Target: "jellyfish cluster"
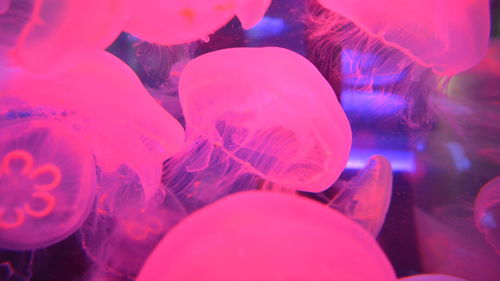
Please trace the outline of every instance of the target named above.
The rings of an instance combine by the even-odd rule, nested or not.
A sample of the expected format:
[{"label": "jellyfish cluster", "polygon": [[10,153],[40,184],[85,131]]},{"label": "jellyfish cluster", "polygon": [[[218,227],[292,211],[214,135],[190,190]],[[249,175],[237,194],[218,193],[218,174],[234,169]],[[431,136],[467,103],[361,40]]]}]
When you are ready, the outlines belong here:
[{"label": "jellyfish cluster", "polygon": [[[451,1],[447,0],[402,1],[392,0],[308,0],[302,20],[309,47],[305,54],[278,45],[226,47],[197,53],[198,46],[210,43],[212,35],[235,21],[242,31],[273,21],[265,17],[279,0],[86,0],[0,0],[0,280],[156,281],[227,280],[395,281],[399,277],[390,259],[376,239],[383,228],[393,198],[393,165],[390,156],[374,153],[355,174],[345,178],[353,140],[353,129],[338,97],[342,91],[357,91],[380,98],[371,110],[380,110],[390,95],[397,95],[404,104],[397,116],[409,129],[428,126],[438,114],[440,107],[432,104],[447,90],[451,77],[474,66],[486,53],[489,33],[488,0]],[[500,186],[498,177],[485,185],[477,196],[474,212],[477,228],[496,252],[500,254]],[[78,256],[73,275],[53,275],[50,260],[54,255]],[[400,280],[465,280],[458,276],[424,273]],[[124,53],[119,44],[123,38],[133,42]],[[118,56],[132,51],[134,60]]]}]

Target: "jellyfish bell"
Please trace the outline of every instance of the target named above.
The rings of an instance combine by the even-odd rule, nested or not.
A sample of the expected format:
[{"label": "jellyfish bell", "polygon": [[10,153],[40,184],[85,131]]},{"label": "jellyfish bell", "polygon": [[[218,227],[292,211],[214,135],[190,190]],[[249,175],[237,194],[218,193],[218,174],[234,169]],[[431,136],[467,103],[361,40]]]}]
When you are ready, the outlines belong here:
[{"label": "jellyfish bell", "polygon": [[450,76],[463,71],[473,66],[485,55],[488,45],[490,27],[489,16],[489,1],[485,0],[460,1],[448,0],[401,1],[393,0],[376,1],[370,0],[342,1],[334,0],[317,0],[320,4],[350,20],[370,35],[378,38],[387,44],[397,48],[417,62],[432,69],[442,75]]},{"label": "jellyfish bell", "polygon": [[62,73],[49,79],[36,77],[24,72],[14,74],[0,85],[3,96],[15,96],[34,107],[44,107],[58,109],[66,114],[62,118],[70,122],[82,132],[96,157],[97,163],[105,172],[115,171],[122,163],[126,163],[138,173],[147,196],[151,196],[160,185],[161,165],[163,161],[181,149],[184,139],[184,131],[180,124],[157,104],[153,98],[149,95],[131,69],[116,57],[103,51],[95,53],[86,60]]},{"label": "jellyfish bell", "polygon": [[17,66],[37,74],[46,75],[56,74],[85,59],[88,54],[97,50],[103,50],[113,42],[120,33],[130,8],[130,0],[123,1],[109,0],[76,1],[72,0],[19,0],[17,1],[1,1],[0,10],[4,7],[8,7],[4,14],[0,13],[0,44],[11,65]]},{"label": "jellyfish bell", "polygon": [[187,1],[175,0],[162,1],[158,0],[149,0],[147,1],[136,1],[131,14],[125,26],[125,31],[129,32],[145,40],[156,43],[170,45],[185,43],[205,38],[219,29],[232,19],[236,14],[246,29],[250,28],[257,23],[266,11],[271,1],[269,0],[191,0]]},{"label": "jellyfish bell", "polygon": [[167,234],[149,257],[137,278],[138,281],[229,280],[255,281],[260,280],[313,280],[317,281],[352,280],[396,280],[394,272],[387,258],[375,241],[365,230],[338,212],[311,200],[281,193],[248,191],[228,196],[190,215]]},{"label": "jellyfish bell", "polygon": [[441,274],[417,274],[419,275],[415,275],[399,279],[399,280],[404,281],[468,281],[465,279],[449,275]]},{"label": "jellyfish bell", "polygon": [[[489,29],[489,12],[488,1],[461,1],[433,0],[404,2],[390,0],[382,1],[359,0],[355,1],[322,1],[311,1],[306,22],[306,31],[308,43],[308,57],[320,70],[331,84],[342,88],[343,98],[368,97],[375,102],[374,106],[365,106],[364,115],[377,114],[384,111],[389,112],[411,128],[429,128],[439,114],[434,109],[431,97],[443,95],[448,85],[450,77],[471,67],[485,55],[487,49]],[[449,46],[461,46],[456,48]]]},{"label": "jellyfish bell", "polygon": [[392,170],[391,165],[387,158],[381,155],[375,155],[370,158],[365,166],[358,174],[348,181],[341,180],[336,182],[334,186],[337,192],[331,200],[329,200],[328,205],[336,209],[361,225],[370,233],[376,237],[379,233],[384,223],[387,212],[390,204],[392,192]]},{"label": "jellyfish bell", "polygon": [[271,0],[240,0],[236,2],[235,12],[244,29],[249,29],[256,25],[261,19],[264,15],[271,3]]},{"label": "jellyfish bell", "polygon": [[54,120],[35,119],[33,120],[20,120],[0,121],[0,127],[3,133],[0,137],[0,157],[1,161],[0,176],[0,248],[17,251],[38,249],[52,245],[63,240],[75,232],[81,225],[89,213],[94,200],[96,185],[95,163],[87,146],[81,141],[81,137],[73,130]]},{"label": "jellyfish bell", "polygon": [[499,228],[500,222],[500,176],[498,176],[488,182],[482,187],[475,200],[474,215],[476,226],[486,239],[486,240],[495,250],[500,255],[500,232]]},{"label": "jellyfish bell", "polygon": [[192,60],[183,71],[179,84],[180,99],[187,125],[188,142],[201,137],[213,145],[201,151],[197,163],[202,167],[206,166],[214,148],[222,151],[231,159],[242,164],[245,168],[267,180],[289,188],[315,192],[324,190],[336,180],[346,164],[351,144],[351,132],[349,123],[332,89],[312,64],[300,55],[285,49],[273,47],[265,48],[236,48],[220,50],[203,55]]}]

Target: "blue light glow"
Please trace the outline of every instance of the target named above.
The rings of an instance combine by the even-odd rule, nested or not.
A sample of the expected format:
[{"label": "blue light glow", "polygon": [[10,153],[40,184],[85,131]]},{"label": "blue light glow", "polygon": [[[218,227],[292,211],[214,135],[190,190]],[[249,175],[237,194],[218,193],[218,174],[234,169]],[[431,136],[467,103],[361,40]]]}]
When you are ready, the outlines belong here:
[{"label": "blue light glow", "polygon": [[363,168],[366,164],[371,156],[376,155],[383,155],[388,159],[391,164],[392,168],[394,172],[415,172],[415,156],[412,152],[403,150],[374,150],[352,149],[350,155],[347,165],[346,169],[353,169],[358,170]]},{"label": "blue light glow", "polygon": [[272,37],[278,35],[283,32],[287,29],[285,22],[283,19],[264,16],[259,23],[250,29],[245,31],[246,35],[249,39],[262,39]]}]

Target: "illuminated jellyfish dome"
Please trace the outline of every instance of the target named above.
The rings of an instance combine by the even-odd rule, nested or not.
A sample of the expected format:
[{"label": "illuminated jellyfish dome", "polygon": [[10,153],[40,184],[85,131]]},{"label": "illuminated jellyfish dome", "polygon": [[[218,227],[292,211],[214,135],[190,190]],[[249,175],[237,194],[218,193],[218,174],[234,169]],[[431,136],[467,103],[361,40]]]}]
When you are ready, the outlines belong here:
[{"label": "illuminated jellyfish dome", "polygon": [[463,1],[441,0],[431,0],[402,2],[395,0],[376,1],[372,0],[341,1],[335,0],[318,0],[325,7],[350,20],[369,36],[378,39],[387,45],[398,49],[407,56],[418,63],[431,68],[438,73],[450,76],[468,69],[480,60],[487,50],[489,31],[489,10],[488,1],[482,0]]},{"label": "illuminated jellyfish dome", "polygon": [[386,281],[396,280],[392,267],[374,239],[362,228],[341,214],[309,199],[271,192],[248,191],[229,196],[195,213],[183,221],[168,234],[163,239],[149,258],[138,276],[138,281],[238,280],[253,281],[270,279],[277,280],[314,280],[318,281],[363,280]]},{"label": "illuminated jellyfish dome", "polygon": [[129,11],[131,1],[101,0],[84,1],[64,0],[60,1],[48,0],[5,0],[0,3],[0,55],[5,57],[10,65],[22,68],[34,73],[45,76],[60,72],[76,63],[85,59],[92,52],[106,48],[118,37]]},{"label": "illuminated jellyfish dome", "polygon": [[[328,188],[338,177],[345,166],[351,143],[351,131],[345,115],[340,107],[333,91],[314,66],[303,57],[284,48],[269,47],[265,48],[232,48],[209,53],[193,59],[182,72],[179,87],[180,101],[186,121],[186,138],[185,151],[168,160],[164,167],[163,183],[181,197],[208,203],[240,188],[261,189],[281,189],[300,190],[317,192]],[[265,182],[258,183],[255,177]]]},{"label": "illuminated jellyfish dome", "polygon": [[187,1],[171,0],[147,0],[145,1],[134,1],[129,18],[128,18],[124,28],[127,31],[147,41],[168,45],[178,44],[192,42],[200,39],[207,41],[209,36],[227,23],[236,15],[242,24],[243,28],[248,29],[255,25],[262,17],[270,4],[271,0],[191,0]]},{"label": "illuminated jellyfish dome", "polygon": [[54,244],[66,238],[78,229],[86,218],[94,201],[94,197],[96,190],[95,165],[88,147],[80,141],[76,133],[56,122],[39,120],[30,122],[20,121],[7,125],[0,123],[1,129],[4,133],[0,139],[1,150],[0,191],[0,247],[5,249],[18,250],[28,250],[46,247]]},{"label": "illuminated jellyfish dome", "polygon": [[320,69],[331,83],[341,85],[344,91],[356,94],[354,98],[375,99],[368,111],[396,110],[394,104],[399,104],[399,114],[409,127],[422,127],[429,124],[439,112],[435,112],[435,106],[429,102],[429,97],[442,95],[450,77],[468,69],[480,61],[487,51],[490,31],[489,14],[489,2],[484,0],[466,1],[432,0],[403,2],[395,0],[374,1],[370,0],[347,1],[327,0],[311,1],[306,25],[310,48],[311,60],[321,66]]}]

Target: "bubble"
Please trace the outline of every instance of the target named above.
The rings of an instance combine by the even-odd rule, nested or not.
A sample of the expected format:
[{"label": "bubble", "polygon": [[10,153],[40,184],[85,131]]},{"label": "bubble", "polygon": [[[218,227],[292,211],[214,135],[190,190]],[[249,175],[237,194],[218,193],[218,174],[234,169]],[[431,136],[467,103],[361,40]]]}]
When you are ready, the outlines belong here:
[{"label": "bubble", "polygon": [[[70,0],[18,0],[10,2],[10,7],[4,13],[0,13],[0,49],[3,49],[14,65],[21,67],[32,72],[45,75],[59,72],[84,59],[88,54],[97,50],[103,50],[114,41],[119,34],[129,11],[131,1],[101,0],[80,1]],[[10,1],[3,5],[8,5]]]},{"label": "bubble", "polygon": [[64,116],[60,117],[81,131],[96,157],[97,163],[105,172],[110,173],[118,169],[124,162],[138,173],[148,198],[160,187],[161,169],[163,161],[180,150],[184,139],[184,132],[182,126],[159,105],[146,91],[137,77],[129,67],[114,56],[103,51],[95,54],[83,62],[60,74],[51,78],[37,78],[23,72],[17,73],[0,85],[0,90],[5,97],[17,97],[33,108],[42,107],[65,112]]},{"label": "bubble", "polygon": [[108,275],[116,277],[134,279],[147,257],[163,236],[179,221],[186,216],[185,210],[175,196],[167,189],[160,189],[150,200],[146,199],[137,174],[126,165],[122,165],[115,173],[103,175],[99,183],[102,188],[98,195],[96,209],[82,228],[82,239],[85,251],[97,266],[93,271],[90,280],[99,279],[98,276],[104,276]]},{"label": "bubble", "polygon": [[0,176],[0,248],[12,250],[28,250],[46,247],[56,243],[66,238],[77,230],[87,216],[93,203],[96,188],[94,164],[92,155],[86,145],[81,142],[81,138],[74,132],[54,121],[33,120],[29,121],[0,122],[2,133],[0,140],[0,157],[1,161]]},{"label": "bubble", "polygon": [[467,280],[457,277],[449,275],[439,274],[418,274],[420,275],[415,275],[399,279],[399,280],[404,281],[402,280],[411,281],[467,281]]},{"label": "bubble", "polygon": [[315,192],[325,190],[336,180],[346,164],[351,143],[351,132],[349,124],[331,88],[316,69],[303,57],[286,49],[271,47],[267,48],[237,48],[220,50],[197,57],[188,64],[182,73],[179,85],[179,93],[187,128],[187,138],[184,152],[165,162],[164,183],[175,192],[180,190],[184,197],[197,197],[209,201],[235,188],[253,186],[258,179],[267,181],[269,185]]},{"label": "bubble", "polygon": [[500,175],[487,183],[482,187],[476,198],[474,210],[474,215],[477,227],[483,234],[490,245],[495,249],[498,254],[500,254]]},{"label": "bubble", "polygon": [[150,0],[148,1],[137,1],[125,26],[125,30],[145,40],[156,43],[170,45],[185,43],[206,38],[212,33],[216,31],[237,15],[245,29],[248,29],[255,25],[262,17],[270,4],[271,0],[192,0],[188,1],[172,0],[167,1],[163,0]]},{"label": "bubble", "polygon": [[[388,112],[400,118],[410,127],[425,127],[430,125],[436,117],[428,97],[442,95],[447,87],[450,77],[469,68],[478,62],[486,54],[489,32],[489,12],[488,1],[464,1],[459,4],[454,1],[419,1],[403,4],[397,1],[318,1],[328,9],[312,3],[306,22],[310,61],[314,62],[333,86],[342,88],[343,98],[373,96],[377,97],[373,103],[366,107],[366,115]],[[456,48],[449,46],[461,46]]]},{"label": "bubble", "polygon": [[336,209],[358,223],[374,236],[377,236],[383,226],[388,209],[390,204],[392,192],[392,170],[391,165],[387,158],[381,155],[375,155],[370,158],[364,168],[358,172],[358,174],[351,179],[347,181],[340,180],[335,183],[335,189],[339,192],[329,201],[328,205]]},{"label": "bubble", "polygon": [[248,191],[228,196],[186,218],[163,239],[146,262],[137,279],[139,281],[170,280],[174,281],[189,280],[314,280],[318,281],[325,280],[396,280],[395,274],[389,262],[373,238],[360,227],[339,213],[311,200],[284,194],[271,192]]}]

